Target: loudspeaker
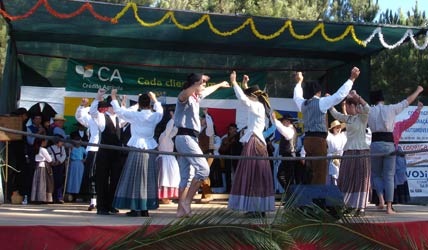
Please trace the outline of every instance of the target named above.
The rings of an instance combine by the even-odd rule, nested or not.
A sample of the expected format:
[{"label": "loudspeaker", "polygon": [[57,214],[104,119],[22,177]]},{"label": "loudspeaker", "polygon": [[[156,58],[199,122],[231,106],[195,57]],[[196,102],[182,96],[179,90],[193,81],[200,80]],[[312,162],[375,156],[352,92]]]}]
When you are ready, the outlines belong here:
[{"label": "loudspeaker", "polygon": [[288,197],[294,196],[295,201],[293,206],[300,207],[309,206],[315,204],[323,209],[335,207],[343,207],[344,205],[343,196],[337,186],[333,185],[291,185],[289,188]]}]

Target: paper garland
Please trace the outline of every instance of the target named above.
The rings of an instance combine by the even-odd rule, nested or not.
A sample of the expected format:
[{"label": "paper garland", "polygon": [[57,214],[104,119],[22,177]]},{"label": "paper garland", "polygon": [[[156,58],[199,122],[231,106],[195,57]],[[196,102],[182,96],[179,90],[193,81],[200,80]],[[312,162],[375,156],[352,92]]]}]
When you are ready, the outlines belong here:
[{"label": "paper garland", "polygon": [[258,31],[253,18],[249,17],[239,26],[229,31],[222,31],[215,27],[209,14],[204,14],[196,21],[188,25],[184,25],[178,22],[173,11],[167,11],[165,15],[157,21],[149,23],[139,17],[137,4],[132,2],[126,4],[123,9],[112,18],[98,14],[93,8],[92,4],[88,2],[84,3],[79,9],[71,13],[66,14],[57,12],[49,5],[48,0],[39,0],[28,12],[22,15],[13,16],[0,8],[0,14],[11,21],[15,21],[28,18],[39,8],[42,4],[50,14],[61,19],[69,19],[81,14],[86,10],[90,12],[96,19],[114,24],[118,23],[121,17],[123,17],[130,8],[132,9],[135,19],[142,27],[155,27],[161,25],[167,20],[171,20],[177,28],[184,30],[190,30],[195,28],[206,22],[210,30],[215,34],[221,36],[231,36],[242,30],[249,25],[254,36],[262,40],[269,40],[277,38],[287,29],[293,38],[299,40],[306,40],[311,38],[319,32],[326,41],[331,42],[337,42],[342,40],[350,34],[355,43],[361,46],[366,47],[377,35],[382,46],[388,49],[394,49],[400,46],[409,37],[414,47],[419,50],[425,50],[428,45],[428,30],[426,33],[424,43],[419,45],[414,36],[413,30],[407,29],[402,38],[398,41],[391,45],[385,42],[381,27],[377,27],[368,38],[363,41],[358,38],[353,25],[348,25],[344,32],[340,35],[336,37],[329,37],[326,33],[325,28],[325,24],[321,22],[316,25],[309,34],[297,34],[294,29],[292,20],[286,20],[281,28],[277,31],[271,34],[263,34]]}]

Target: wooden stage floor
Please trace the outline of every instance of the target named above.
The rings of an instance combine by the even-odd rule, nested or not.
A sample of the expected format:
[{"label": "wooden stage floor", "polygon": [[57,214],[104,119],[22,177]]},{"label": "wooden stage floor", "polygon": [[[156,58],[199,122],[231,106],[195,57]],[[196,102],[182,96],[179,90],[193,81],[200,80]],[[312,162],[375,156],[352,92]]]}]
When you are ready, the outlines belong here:
[{"label": "wooden stage floor", "polygon": [[[87,204],[81,203],[67,203],[63,204],[35,205],[34,204],[20,205],[4,204],[0,205],[0,226],[32,226],[36,225],[57,226],[89,226],[140,225],[145,222],[148,218],[140,217],[129,217],[124,214],[129,210],[120,210],[120,214],[104,216],[97,215],[95,211],[87,211]],[[428,206],[424,205],[405,205],[399,204],[393,205],[398,214],[388,215],[383,211],[378,210],[374,205],[369,204],[366,213],[365,219],[371,222],[401,222],[428,221]],[[170,204],[161,204],[159,209],[150,211],[151,225],[164,225],[169,223],[175,219],[175,215],[177,204],[174,203]],[[227,200],[220,196],[220,199],[207,204],[192,204],[192,208],[195,213],[211,209],[227,209]],[[267,213],[268,218],[273,217],[274,213]],[[279,208],[279,201],[276,206]]]}]

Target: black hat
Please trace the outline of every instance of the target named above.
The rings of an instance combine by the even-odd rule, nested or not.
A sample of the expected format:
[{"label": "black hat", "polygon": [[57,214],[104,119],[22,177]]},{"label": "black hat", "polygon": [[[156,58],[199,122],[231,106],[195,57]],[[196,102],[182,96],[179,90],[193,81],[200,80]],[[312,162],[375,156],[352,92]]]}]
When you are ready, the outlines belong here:
[{"label": "black hat", "polygon": [[248,96],[252,95],[255,92],[260,90],[259,86],[258,85],[254,85],[249,87],[245,89],[244,90],[244,94]]},{"label": "black hat", "polygon": [[105,108],[112,107],[111,103],[112,99],[111,96],[109,96],[105,99],[107,100],[101,101],[98,103],[98,108]]},{"label": "black hat", "polygon": [[288,113],[284,114],[279,120],[282,122],[283,120],[287,120],[291,122],[294,122],[298,120],[292,116]]},{"label": "black hat", "polygon": [[377,90],[375,91],[371,91],[370,94],[370,103],[374,105],[376,105],[378,102],[383,101],[384,101],[383,91],[381,90]]}]

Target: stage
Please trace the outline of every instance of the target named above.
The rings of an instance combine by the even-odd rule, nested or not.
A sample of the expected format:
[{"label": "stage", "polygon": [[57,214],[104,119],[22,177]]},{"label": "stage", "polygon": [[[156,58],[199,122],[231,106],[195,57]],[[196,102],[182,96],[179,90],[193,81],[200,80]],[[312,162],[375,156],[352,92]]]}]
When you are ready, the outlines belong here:
[{"label": "stage", "polygon": [[[97,249],[104,248],[110,242],[136,229],[149,219],[152,231],[175,220],[175,212],[177,204],[160,205],[158,210],[150,211],[151,218],[137,217],[128,217],[124,214],[128,210],[121,210],[119,214],[106,216],[96,215],[96,211],[87,211],[87,205],[82,203],[68,203],[64,204],[36,205],[18,205],[4,204],[0,205],[0,244],[2,250],[31,249],[73,249],[86,243],[95,245]],[[428,207],[420,205],[398,205],[393,205],[398,214],[387,215],[384,211],[380,211],[370,204],[367,210],[364,219],[372,225],[385,225],[391,228],[405,228],[410,235],[415,238],[428,238]],[[227,201],[223,199],[207,204],[192,204],[193,209],[196,213],[215,208],[220,209],[227,209]],[[274,213],[267,215],[268,219],[273,219]]]}]

